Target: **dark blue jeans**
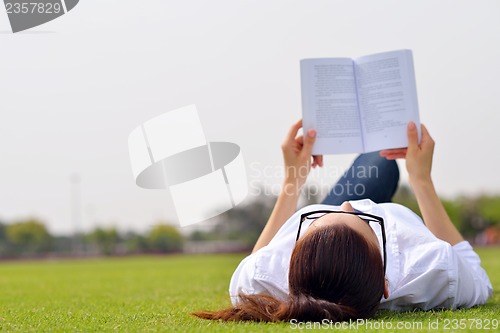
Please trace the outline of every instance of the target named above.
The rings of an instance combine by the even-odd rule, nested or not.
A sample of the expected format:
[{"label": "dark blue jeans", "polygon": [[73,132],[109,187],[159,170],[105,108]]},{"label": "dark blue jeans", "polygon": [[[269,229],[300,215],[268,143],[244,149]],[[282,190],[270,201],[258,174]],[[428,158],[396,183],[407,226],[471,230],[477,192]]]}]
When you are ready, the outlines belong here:
[{"label": "dark blue jeans", "polygon": [[387,160],[379,156],[378,152],[364,153],[357,157],[351,166],[332,188],[322,203],[332,205],[341,205],[344,201],[366,199],[370,199],[376,203],[390,202],[397,188],[399,179],[399,170],[396,162]]}]

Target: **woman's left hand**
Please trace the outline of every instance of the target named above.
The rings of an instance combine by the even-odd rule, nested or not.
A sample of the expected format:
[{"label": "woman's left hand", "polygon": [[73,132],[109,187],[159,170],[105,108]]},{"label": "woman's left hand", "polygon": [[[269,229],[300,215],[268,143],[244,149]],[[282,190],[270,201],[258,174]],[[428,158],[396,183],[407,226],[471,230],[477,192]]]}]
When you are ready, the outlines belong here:
[{"label": "woman's left hand", "polygon": [[311,129],[304,135],[297,136],[299,129],[302,128],[302,120],[298,120],[291,128],[282,145],[285,168],[285,183],[293,184],[300,188],[305,183],[311,167],[323,166],[323,156],[321,155],[312,156],[313,158],[311,164],[311,157],[312,149],[316,136],[316,131]]}]

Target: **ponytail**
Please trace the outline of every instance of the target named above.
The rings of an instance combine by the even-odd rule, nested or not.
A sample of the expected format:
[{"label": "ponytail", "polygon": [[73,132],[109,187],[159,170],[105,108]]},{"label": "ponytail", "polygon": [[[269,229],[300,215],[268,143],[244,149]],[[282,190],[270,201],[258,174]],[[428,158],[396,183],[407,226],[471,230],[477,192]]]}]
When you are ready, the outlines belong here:
[{"label": "ponytail", "polygon": [[345,305],[341,305],[324,300],[305,295],[291,295],[287,301],[282,302],[271,296],[262,294],[250,295],[239,294],[240,302],[234,307],[222,310],[212,312],[208,311],[202,311],[194,312],[193,315],[202,319],[232,321],[257,321],[272,322],[289,321],[292,319],[303,321],[314,321],[319,322],[325,319],[335,321],[345,321],[356,317],[356,311],[352,308]]},{"label": "ponytail", "polygon": [[268,295],[262,294],[249,295],[239,294],[239,303],[231,308],[210,312],[212,311],[200,311],[192,313],[193,315],[203,319],[230,321],[258,321],[273,322],[280,321],[276,315],[280,306],[282,303],[273,297]]},{"label": "ponytail", "polygon": [[319,322],[325,319],[336,322],[345,321],[356,317],[357,313],[352,307],[345,305],[335,303],[322,299],[315,298],[308,295],[301,294],[299,295],[291,295],[288,302],[286,304],[282,309],[281,313],[278,313],[278,317],[280,317],[284,320],[288,320],[295,319],[303,321],[312,321]]}]

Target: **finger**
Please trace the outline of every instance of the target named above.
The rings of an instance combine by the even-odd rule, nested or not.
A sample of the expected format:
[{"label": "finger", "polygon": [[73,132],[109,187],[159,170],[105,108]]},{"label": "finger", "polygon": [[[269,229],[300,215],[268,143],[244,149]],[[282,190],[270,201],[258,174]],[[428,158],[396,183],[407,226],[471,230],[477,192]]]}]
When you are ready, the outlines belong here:
[{"label": "finger", "polygon": [[428,137],[430,137],[430,135],[425,125],[423,124],[421,124],[422,135]]},{"label": "finger", "polygon": [[314,144],[316,136],[316,132],[314,129],[310,129],[306,134],[304,140],[304,145],[303,145],[301,154],[304,156],[310,156],[312,153],[313,144]]},{"label": "finger", "polygon": [[302,151],[303,143],[303,137],[302,135],[298,137],[297,137],[293,143],[292,146],[294,152],[298,154],[299,153]]},{"label": "finger", "polygon": [[290,144],[294,142],[295,138],[296,137],[299,130],[302,126],[302,118],[295,123],[293,124],[288,133],[286,138],[286,142]]},{"label": "finger", "polygon": [[409,150],[413,150],[418,149],[418,133],[416,125],[413,121],[409,121],[407,128],[408,144],[408,148]]},{"label": "finger", "polygon": [[407,150],[407,148],[397,148],[393,149],[383,150],[379,152],[379,155],[383,157],[392,154],[396,154],[401,153],[406,154]]},{"label": "finger", "polygon": [[393,155],[384,156],[387,160],[391,160],[402,159],[406,158],[406,155],[400,154],[397,154]]},{"label": "finger", "polygon": [[406,152],[400,152],[396,153],[388,154],[384,156],[382,156],[388,159],[390,158],[392,159],[401,158],[405,158],[406,156]]},{"label": "finger", "polygon": [[384,157],[390,154],[391,153],[387,150],[382,150],[384,151],[379,151],[379,156]]},{"label": "finger", "polygon": [[321,155],[313,155],[313,167],[318,166],[322,167],[323,165],[323,156]]},{"label": "finger", "polygon": [[323,155],[314,155],[314,159],[315,158],[317,162],[320,167],[323,167]]},{"label": "finger", "polygon": [[422,142],[433,142],[433,140],[424,124],[421,125],[422,138]]}]

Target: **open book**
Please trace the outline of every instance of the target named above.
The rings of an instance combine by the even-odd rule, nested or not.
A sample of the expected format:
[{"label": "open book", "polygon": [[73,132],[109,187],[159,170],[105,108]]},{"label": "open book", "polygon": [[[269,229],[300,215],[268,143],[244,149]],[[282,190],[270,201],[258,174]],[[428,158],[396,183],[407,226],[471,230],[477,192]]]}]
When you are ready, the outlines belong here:
[{"label": "open book", "polygon": [[360,153],[394,148],[407,147],[407,125],[410,120],[415,122],[420,133],[420,126],[412,52],[407,49],[364,56],[356,59],[344,58],[329,58],[305,59],[300,61],[301,75],[303,126],[304,132],[312,128],[318,132],[313,149],[313,155],[327,154]]}]

